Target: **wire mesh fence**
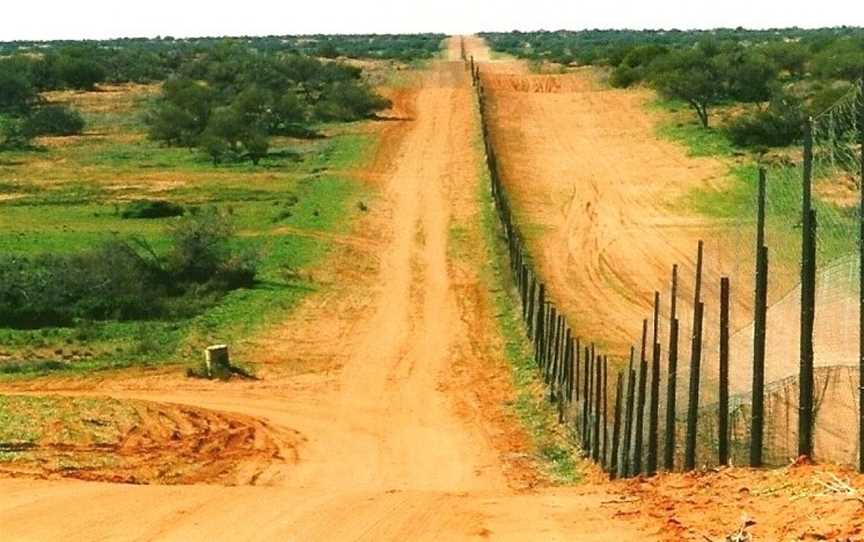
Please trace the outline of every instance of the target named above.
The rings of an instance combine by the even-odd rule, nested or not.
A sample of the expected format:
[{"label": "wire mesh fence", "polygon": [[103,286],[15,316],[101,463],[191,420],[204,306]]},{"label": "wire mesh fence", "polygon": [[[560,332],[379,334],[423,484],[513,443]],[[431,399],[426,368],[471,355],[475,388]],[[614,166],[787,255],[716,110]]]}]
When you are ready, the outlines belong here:
[{"label": "wire mesh fence", "polygon": [[529,336],[535,344],[535,357],[564,423],[570,424],[579,437],[585,454],[601,463],[614,477],[723,464],[779,466],[795,459],[802,451],[816,460],[857,465],[861,457],[861,410],[858,402],[864,386],[860,372],[860,297],[861,182],[864,174],[864,80],[828,110],[808,122],[804,152],[764,159],[760,165],[744,167],[713,203],[714,227],[707,229],[697,248],[696,269],[671,268],[668,283],[656,285],[654,310],[641,324],[641,341],[632,349],[628,368],[610,376],[608,360],[589,339],[577,337],[533,267],[501,179],[487,121],[485,91],[478,64],[464,58],[476,88],[494,200],[500,218]]}]

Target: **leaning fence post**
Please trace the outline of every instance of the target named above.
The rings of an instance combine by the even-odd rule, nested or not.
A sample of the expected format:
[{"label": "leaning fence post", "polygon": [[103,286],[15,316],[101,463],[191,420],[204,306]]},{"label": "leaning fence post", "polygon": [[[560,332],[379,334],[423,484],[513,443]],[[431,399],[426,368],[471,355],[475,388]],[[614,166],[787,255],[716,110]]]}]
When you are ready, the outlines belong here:
[{"label": "leaning fence post", "polygon": [[673,265],[672,276],[670,319],[669,350],[667,381],[666,425],[664,457],[664,468],[668,471],[674,470],[674,460],[676,437],[676,417],[678,336],[678,328],[679,324],[676,313],[677,307],[677,282],[678,268],[677,264]]},{"label": "leaning fence post", "polygon": [[703,257],[703,241],[698,242],[694,308],[693,331],[691,350],[690,380],[686,438],[685,447],[685,470],[691,470],[695,469],[696,440],[698,424],[698,413],[701,353],[702,323],[704,306],[701,301],[701,288]]},{"label": "leaning fence post", "polygon": [[636,425],[634,437],[634,458],[633,460],[634,476],[642,472],[643,439],[644,435],[644,419],[645,401],[647,382],[647,359],[646,355],[647,327],[647,319],[644,319],[642,326],[642,335],[639,374],[639,381],[638,392],[636,402]]},{"label": "leaning fence post", "polygon": [[658,454],[659,397],[660,375],[660,358],[659,327],[659,318],[660,296],[659,292],[655,292],[654,304],[653,327],[652,365],[651,376],[651,394],[649,410],[648,454],[646,472],[649,476],[653,475],[657,472]]},{"label": "leaning fence post", "polygon": [[800,353],[798,447],[798,455],[812,457],[813,402],[814,368],[813,335],[815,308],[815,273],[816,269],[815,256],[815,223],[811,200],[813,151],[812,119],[808,118],[805,123],[804,136],[804,158],[802,192],[802,243],[801,288]]},{"label": "leaning fence post", "polygon": [[728,428],[729,418],[729,311],[730,281],[728,277],[721,277],[720,306],[719,385],[718,434],[718,459],[721,466],[729,465],[729,432]]},{"label": "leaning fence post", "polygon": [[621,427],[622,403],[623,373],[619,371],[617,378],[615,401],[612,440],[609,472],[610,478],[615,479],[618,475],[618,455],[619,451]]},{"label": "leaning fence post", "polygon": [[765,245],[765,212],[766,182],[765,171],[760,168],[758,184],[757,217],[757,247],[756,277],[754,309],[753,381],[752,386],[750,444],[750,467],[762,467],[764,423],[765,350],[766,344],[768,265],[768,249]]}]

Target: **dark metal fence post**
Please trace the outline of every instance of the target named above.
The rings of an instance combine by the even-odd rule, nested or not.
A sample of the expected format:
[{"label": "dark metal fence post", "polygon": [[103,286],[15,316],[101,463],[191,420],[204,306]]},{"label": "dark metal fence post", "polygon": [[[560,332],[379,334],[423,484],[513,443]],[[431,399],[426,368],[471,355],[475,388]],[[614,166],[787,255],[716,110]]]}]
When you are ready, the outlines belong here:
[{"label": "dark metal fence post", "polygon": [[812,127],[812,119],[807,119],[804,132],[804,159],[802,193],[802,240],[800,349],[798,455],[812,457],[813,401],[814,369],[813,332],[815,309],[815,227],[811,203],[813,148]]},{"label": "dark metal fence post", "polygon": [[694,311],[691,350],[690,377],[686,440],[685,445],[685,459],[684,470],[691,470],[695,469],[696,451],[696,441],[698,425],[699,388],[700,381],[702,324],[704,306],[701,301],[701,287],[704,243],[700,240],[698,244],[695,290],[694,299]]},{"label": "dark metal fence post", "polygon": [[582,409],[581,434],[583,450],[588,448],[588,428],[587,423],[588,411],[590,400],[590,374],[591,356],[589,346],[584,347],[584,362],[582,388]]},{"label": "dark metal fence post", "polygon": [[623,446],[621,466],[621,472],[624,477],[630,476],[632,472],[631,451],[632,436],[634,423],[634,407],[636,380],[636,374],[634,368],[635,349],[631,346],[628,373],[628,381],[626,405],[623,432]]},{"label": "dark metal fence post", "polygon": [[642,323],[642,335],[639,374],[639,381],[638,392],[636,402],[636,425],[634,437],[634,457],[633,461],[634,469],[634,476],[642,472],[643,439],[644,435],[644,421],[645,401],[647,381],[647,360],[646,355],[647,327],[647,318]]},{"label": "dark metal fence post", "polygon": [[534,327],[535,362],[540,366],[542,349],[542,339],[544,332],[543,327],[545,304],[545,285],[541,283],[539,285],[539,290],[536,315],[536,324]]},{"label": "dark metal fence post", "polygon": [[757,247],[756,278],[754,308],[754,347],[752,397],[751,403],[750,456],[750,467],[762,467],[764,427],[765,348],[766,342],[767,300],[768,249],[765,245],[765,209],[766,187],[765,170],[759,170],[757,210]]},{"label": "dark metal fence post", "polygon": [[620,442],[622,407],[623,373],[619,371],[617,378],[615,401],[613,427],[610,462],[609,472],[610,478],[615,479],[618,475],[618,458]]},{"label": "dark metal fence post", "polygon": [[602,396],[601,400],[602,406],[602,431],[603,435],[601,455],[603,467],[608,467],[608,458],[607,454],[608,450],[608,356],[603,356],[602,373]]},{"label": "dark metal fence post", "polygon": [[651,372],[651,393],[649,409],[648,451],[646,472],[648,476],[656,475],[658,459],[658,436],[659,412],[660,366],[659,320],[660,302],[660,293],[655,291],[654,302],[653,327],[652,363]]},{"label": "dark metal fence post", "polygon": [[679,324],[676,313],[677,305],[677,282],[678,268],[677,264],[673,265],[672,278],[670,321],[669,352],[667,379],[666,427],[664,457],[664,468],[668,471],[674,470],[674,461],[676,437],[676,412],[677,382],[678,328]]},{"label": "dark metal fence post", "polygon": [[729,415],[729,313],[730,281],[728,277],[722,277],[721,281],[720,304],[720,324],[719,397],[718,422],[718,459],[721,466],[729,465],[729,433],[728,429]]},{"label": "dark metal fence post", "polygon": [[534,326],[534,319],[535,303],[537,292],[537,282],[533,272],[529,271],[530,281],[528,306],[527,323],[529,336],[533,336]]},{"label": "dark metal fence post", "polygon": [[602,383],[602,356],[598,354],[594,360],[595,366],[594,401],[593,425],[592,436],[592,459],[596,462],[600,461],[601,438],[601,433],[600,428],[602,407],[601,403],[602,395],[601,391]]},{"label": "dark metal fence post", "polygon": [[696,305],[693,340],[693,354],[691,358],[691,369],[687,429],[684,469],[689,471],[695,469],[696,455],[696,445],[698,424],[699,393],[702,339],[702,324],[704,308],[704,304],[700,302]]}]

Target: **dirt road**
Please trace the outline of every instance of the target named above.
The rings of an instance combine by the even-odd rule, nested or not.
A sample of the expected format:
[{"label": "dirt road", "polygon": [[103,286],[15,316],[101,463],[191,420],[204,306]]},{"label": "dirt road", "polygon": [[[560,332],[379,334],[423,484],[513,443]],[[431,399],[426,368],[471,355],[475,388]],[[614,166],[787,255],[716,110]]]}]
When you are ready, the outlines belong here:
[{"label": "dirt road", "polygon": [[[0,479],[0,540],[463,540],[648,540],[652,538],[602,504],[611,498],[598,488],[557,490],[532,488],[527,439],[503,407],[511,395],[501,355],[493,346],[497,340],[476,261],[468,267],[449,258],[451,228],[478,229],[478,223],[458,223],[477,214],[478,155],[472,142],[478,131],[468,76],[459,62],[441,61],[395,98],[393,117],[382,130],[384,146],[363,178],[381,184],[384,196],[328,270],[343,283],[330,294],[312,299],[292,318],[260,340],[263,381],[227,384],[197,383],[169,374],[45,382],[11,387],[16,391],[93,394],[191,406],[253,419],[268,449],[276,449],[271,458],[251,457],[242,465],[253,485],[173,485],[136,485],[24,478]],[[306,369],[301,375],[290,369],[296,362]]]}]

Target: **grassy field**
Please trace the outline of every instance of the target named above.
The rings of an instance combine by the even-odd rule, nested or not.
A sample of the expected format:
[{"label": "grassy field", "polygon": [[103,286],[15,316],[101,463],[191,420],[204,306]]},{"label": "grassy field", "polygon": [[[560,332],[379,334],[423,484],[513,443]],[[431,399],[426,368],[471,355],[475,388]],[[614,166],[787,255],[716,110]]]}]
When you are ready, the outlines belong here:
[{"label": "grassy field", "polygon": [[231,216],[241,245],[254,249],[260,257],[259,282],[255,288],[234,290],[208,311],[192,318],[170,321],[82,322],[72,327],[28,330],[0,328],[0,374],[24,375],[49,371],[85,371],[111,367],[199,360],[201,346],[215,341],[239,343],[249,334],[294,306],[303,296],[319,287],[302,272],[319,262],[329,247],[319,234],[345,231],[363,203],[375,195],[351,175],[375,144],[375,132],[365,123],[318,127],[326,137],[308,140],[273,138],[270,155],[257,167],[247,163],[215,166],[197,151],[162,146],[147,139],[142,114],[157,89],[142,85],[104,88],[97,92],[50,94],[49,100],[70,103],[83,112],[88,126],[84,136],[41,139],[33,150],[0,153],[0,251],[9,254],[80,251],[117,236],[141,238],[158,251],[167,245],[166,228],[174,219],[122,219],[120,213],[129,202],[139,199],[162,199],[183,205],[187,209],[215,207]]}]

